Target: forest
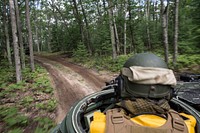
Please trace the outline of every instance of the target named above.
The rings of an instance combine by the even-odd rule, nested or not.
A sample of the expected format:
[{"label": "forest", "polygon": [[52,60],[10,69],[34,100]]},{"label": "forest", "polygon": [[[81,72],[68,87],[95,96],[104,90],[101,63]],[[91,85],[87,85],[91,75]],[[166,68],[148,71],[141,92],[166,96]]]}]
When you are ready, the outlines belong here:
[{"label": "forest", "polygon": [[[0,92],[9,84],[17,82],[19,86],[27,77],[27,72],[32,79],[37,74],[44,70],[38,67],[34,59],[35,55],[44,54],[59,54],[61,53],[70,58],[77,63],[86,64],[90,67],[95,67],[99,69],[105,69],[115,72],[119,70],[124,60],[131,55],[143,52],[152,52],[162,57],[171,69],[178,71],[185,69],[190,72],[200,73],[200,0],[0,0],[0,66],[1,70],[0,73],[2,76],[0,80]],[[30,96],[24,102],[29,102],[33,100]],[[5,117],[0,111],[0,119]],[[54,107],[54,99],[51,99],[52,106]],[[0,93],[1,100],[5,93]],[[6,110],[3,106],[0,109]],[[51,88],[47,84],[46,88]],[[8,76],[13,74],[12,78]],[[17,88],[15,86],[10,88]],[[44,84],[46,85],[46,80]]]}]

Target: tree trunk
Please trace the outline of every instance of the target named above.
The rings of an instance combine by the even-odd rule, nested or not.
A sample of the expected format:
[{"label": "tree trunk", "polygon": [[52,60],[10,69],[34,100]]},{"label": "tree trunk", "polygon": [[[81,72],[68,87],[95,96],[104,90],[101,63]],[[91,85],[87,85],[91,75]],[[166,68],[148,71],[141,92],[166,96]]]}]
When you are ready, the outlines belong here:
[{"label": "tree trunk", "polygon": [[163,40],[165,55],[165,61],[168,65],[169,60],[168,62],[168,58],[169,52],[168,54],[169,49],[168,46],[169,48],[168,43],[168,17],[169,3],[167,3],[167,5],[164,9],[164,5],[163,0],[161,0],[161,6],[162,20],[162,24],[163,36]]},{"label": "tree trunk", "polygon": [[179,0],[175,0],[175,19],[174,24],[175,22],[174,27],[174,49],[173,60],[173,64],[174,68],[176,66],[178,51],[178,43],[177,45],[178,39],[178,21],[179,23],[178,16],[178,12],[179,4]]},{"label": "tree trunk", "polygon": [[52,52],[51,45],[50,46],[50,41],[52,38],[50,24],[50,14],[47,15],[48,20],[49,20],[47,25],[48,29],[48,37],[47,40],[48,38],[47,42],[48,50],[50,52]]},{"label": "tree trunk", "polygon": [[80,15],[78,11],[78,9],[77,5],[76,0],[73,0],[73,4],[74,8],[73,13],[74,11],[74,15],[79,25],[80,32],[82,40],[83,43],[84,41],[84,37],[83,28],[83,24],[81,23],[83,23]]},{"label": "tree trunk", "polygon": [[87,38],[86,36],[87,43],[87,47],[90,54],[91,55],[92,55],[91,42],[90,34],[89,29],[88,21],[86,15],[82,2],[82,0],[80,0],[80,3],[83,15],[86,26],[86,32]]},{"label": "tree trunk", "polygon": [[131,7],[131,1],[130,0],[128,1],[129,5],[128,7],[129,17],[129,25],[131,40],[131,45],[134,52],[135,54],[136,52],[136,51],[134,39],[134,35],[132,25],[132,20]]},{"label": "tree trunk", "polygon": [[95,1],[97,2],[95,3],[97,8],[97,12],[99,16],[99,18],[100,20],[102,16],[99,6],[99,1]]},{"label": "tree trunk", "polygon": [[150,52],[151,50],[151,41],[150,36],[149,23],[150,7],[150,1],[148,0],[146,2],[146,14],[145,12],[146,16],[146,25],[147,39],[147,48]]},{"label": "tree trunk", "polygon": [[106,10],[106,0],[103,0],[103,6],[105,12]]},{"label": "tree trunk", "polygon": [[[35,17],[34,21],[35,25],[35,42],[37,49],[38,54],[40,52],[40,48],[38,34],[38,16],[36,11],[35,13]],[[37,1],[37,3],[36,7],[38,8],[39,4],[39,1]]]},{"label": "tree trunk", "polygon": [[19,54],[18,38],[17,37],[17,28],[16,24],[15,11],[14,4],[13,0],[9,0],[10,9],[11,19],[12,35],[13,40],[14,52],[15,63],[16,75],[16,81],[17,83],[21,81],[22,80],[21,67],[20,59]]},{"label": "tree trunk", "polygon": [[112,58],[115,59],[117,58],[116,46],[115,48],[116,45],[115,38],[114,24],[113,19],[113,13],[112,15],[113,9],[112,4],[112,0],[108,0],[108,5],[109,9],[108,10],[109,18],[109,22],[111,37],[112,50],[113,54],[112,52]]},{"label": "tree trunk", "polygon": [[127,5],[127,0],[125,0],[124,3],[124,55],[126,55],[127,54],[126,49],[126,36],[127,38],[126,33],[127,30],[126,19]]},{"label": "tree trunk", "polygon": [[8,21],[7,23],[8,19],[8,18],[6,14],[7,13],[6,4],[6,0],[4,0],[3,5],[3,22],[5,33],[6,42],[7,56],[10,68],[12,65],[11,54],[10,43],[9,39],[8,26]]},{"label": "tree trunk", "polygon": [[29,10],[30,12],[29,7],[29,0],[25,0],[26,10],[26,20],[27,24],[28,36],[29,49],[30,53],[30,58],[31,70],[34,71],[35,71],[34,60],[33,50],[32,35],[31,27],[30,22],[30,14]]},{"label": "tree trunk", "polygon": [[20,55],[21,59],[22,69],[26,68],[25,67],[25,59],[24,46],[22,36],[21,24],[19,12],[18,5],[18,0],[14,0],[15,4],[16,19],[17,21],[16,20],[17,24],[18,34],[19,41],[20,51]]},{"label": "tree trunk", "polygon": [[55,44],[53,45],[58,45],[56,47],[56,51],[59,51],[60,50],[58,44],[59,46],[59,39],[58,35],[59,37],[58,32],[58,28],[57,30],[58,24],[58,18],[55,10],[55,6],[53,5],[55,5],[55,1],[54,0],[51,0],[52,2],[53,7],[52,5],[53,10],[53,14],[55,22],[55,24],[54,24],[56,28],[54,28],[54,32],[53,30],[54,34],[55,38],[54,36],[54,42]]},{"label": "tree trunk", "polygon": [[157,14],[158,6],[158,1],[156,0],[154,4],[154,15],[153,19],[154,17],[153,21],[155,22],[154,31],[158,31],[158,12]]},{"label": "tree trunk", "polygon": [[120,49],[119,42],[118,32],[116,24],[115,17],[113,15],[113,9],[112,11],[113,21],[114,29],[115,43],[117,51],[117,55],[121,54],[120,53]]},{"label": "tree trunk", "polygon": [[37,19],[36,21],[37,17],[36,17],[35,21],[34,19],[35,23],[34,21],[35,25],[35,43],[37,47],[37,52],[39,53],[40,52],[40,48],[38,34],[38,28],[36,24],[37,24]]}]

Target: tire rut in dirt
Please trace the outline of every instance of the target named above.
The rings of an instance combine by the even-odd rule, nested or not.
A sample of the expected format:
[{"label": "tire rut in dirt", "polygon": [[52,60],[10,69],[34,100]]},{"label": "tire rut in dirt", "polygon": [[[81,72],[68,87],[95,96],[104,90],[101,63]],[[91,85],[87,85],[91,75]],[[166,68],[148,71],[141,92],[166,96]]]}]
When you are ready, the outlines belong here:
[{"label": "tire rut in dirt", "polygon": [[[80,94],[81,90],[78,91],[74,89],[73,88],[57,69],[53,68],[52,66],[47,64],[48,63],[44,63],[45,61],[43,60],[42,62],[38,60],[37,61],[38,63],[47,69],[48,72],[50,73],[55,91],[54,90],[55,96],[58,102],[57,111],[57,115],[56,122],[60,122],[65,116],[66,114],[74,103],[75,102],[81,98],[84,97],[84,93]],[[78,92],[80,93],[77,93]]]},{"label": "tire rut in dirt", "polygon": [[[35,59],[41,66],[45,67],[50,74],[52,79],[53,85],[55,89],[55,95],[58,101],[57,116],[56,122],[60,122],[65,116],[66,114],[74,103],[79,100],[83,98],[85,96],[93,92],[95,92],[97,87],[95,87],[88,85],[91,87],[85,86],[81,86],[81,83],[79,85],[79,82],[83,82],[84,81],[78,81],[80,80],[76,79],[77,75],[74,79],[72,76],[73,82],[71,79],[70,81],[70,76],[72,75],[73,77],[73,74],[67,74],[65,71],[63,65],[62,68],[64,69],[60,70],[59,65],[60,65],[58,61],[57,65],[54,61],[55,60],[50,60],[46,58],[36,57]],[[89,81],[93,82],[90,80],[89,80]],[[69,71],[68,73],[70,73]],[[77,74],[74,74],[75,75]]]},{"label": "tire rut in dirt", "polygon": [[94,85],[97,91],[101,90],[101,88],[106,84],[104,83],[108,80],[99,77],[92,72],[92,71],[88,69],[83,67],[76,64],[74,64],[70,62],[68,62],[64,59],[58,56],[47,56],[49,57],[44,57],[53,61],[55,61],[67,67],[71,68],[71,69],[79,74],[90,83]]}]

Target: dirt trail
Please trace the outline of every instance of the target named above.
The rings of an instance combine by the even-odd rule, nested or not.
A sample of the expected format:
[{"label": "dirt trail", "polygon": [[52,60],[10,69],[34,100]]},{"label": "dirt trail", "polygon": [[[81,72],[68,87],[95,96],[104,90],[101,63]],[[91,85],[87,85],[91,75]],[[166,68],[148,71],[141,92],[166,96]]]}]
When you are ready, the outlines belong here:
[{"label": "dirt trail", "polygon": [[70,62],[65,58],[65,59],[60,56],[37,56],[39,55],[35,56],[35,60],[44,67],[46,68],[50,75],[51,76],[52,84],[55,90],[55,95],[58,101],[57,115],[56,122],[58,123],[62,121],[66,114],[74,103],[82,98],[87,95],[97,91],[100,91],[105,84],[105,82],[109,81],[115,77],[116,77],[116,74],[112,74],[107,72],[103,72],[99,73],[89,69],[83,67],[72,63]]}]

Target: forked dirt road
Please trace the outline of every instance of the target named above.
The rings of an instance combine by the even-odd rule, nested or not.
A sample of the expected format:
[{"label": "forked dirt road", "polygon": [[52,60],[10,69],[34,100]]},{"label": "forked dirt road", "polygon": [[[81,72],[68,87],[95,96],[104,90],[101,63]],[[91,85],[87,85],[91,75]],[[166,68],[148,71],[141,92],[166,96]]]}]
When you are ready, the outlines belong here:
[{"label": "forked dirt road", "polygon": [[67,59],[60,56],[41,56],[37,55],[36,57],[35,55],[35,60],[44,67],[46,68],[50,75],[53,87],[54,87],[55,92],[55,96],[58,102],[56,123],[57,122],[58,123],[62,121],[66,114],[74,103],[79,100],[83,98],[85,96],[97,91],[99,91],[105,86],[105,82],[107,82],[111,80],[117,76],[118,75],[108,72],[96,72],[92,70],[80,66],[68,61]]}]

